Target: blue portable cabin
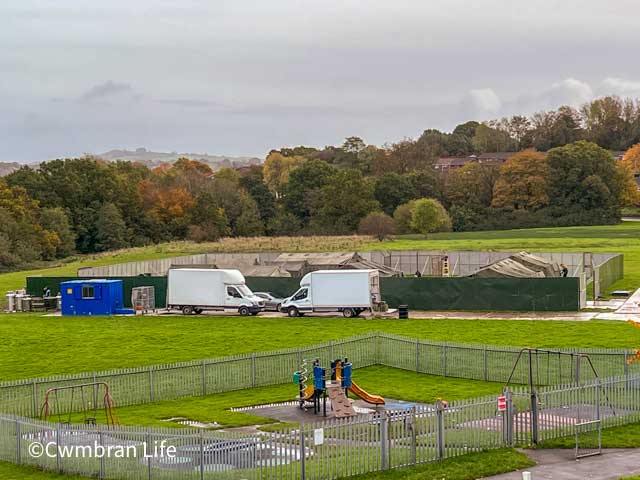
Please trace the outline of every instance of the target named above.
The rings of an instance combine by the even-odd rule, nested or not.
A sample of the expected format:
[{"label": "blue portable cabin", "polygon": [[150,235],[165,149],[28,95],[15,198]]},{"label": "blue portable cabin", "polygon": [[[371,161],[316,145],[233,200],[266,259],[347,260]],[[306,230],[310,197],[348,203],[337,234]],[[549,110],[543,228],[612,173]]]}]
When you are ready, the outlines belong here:
[{"label": "blue portable cabin", "polygon": [[61,298],[61,310],[63,316],[76,315],[109,315],[125,313],[133,313],[133,310],[124,308],[123,295],[123,280],[91,279],[86,280],[76,280],[63,282],[60,284]]}]

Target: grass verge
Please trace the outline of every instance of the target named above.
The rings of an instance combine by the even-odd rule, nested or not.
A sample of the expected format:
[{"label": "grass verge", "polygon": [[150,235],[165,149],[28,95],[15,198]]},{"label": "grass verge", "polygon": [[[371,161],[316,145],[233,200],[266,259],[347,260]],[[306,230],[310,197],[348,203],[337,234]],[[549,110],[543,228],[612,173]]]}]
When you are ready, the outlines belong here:
[{"label": "grass verge", "polygon": [[511,449],[497,449],[450,458],[439,462],[401,469],[396,469],[383,472],[370,473],[352,478],[356,480],[392,480],[396,479],[411,480],[470,480],[513,471],[533,466],[535,462],[522,453]]}]

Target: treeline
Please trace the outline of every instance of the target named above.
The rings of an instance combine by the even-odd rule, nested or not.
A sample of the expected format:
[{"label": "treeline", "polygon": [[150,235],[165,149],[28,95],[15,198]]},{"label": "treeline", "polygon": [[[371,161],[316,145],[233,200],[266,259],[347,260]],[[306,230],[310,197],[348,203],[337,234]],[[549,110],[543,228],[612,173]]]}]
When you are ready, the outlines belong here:
[{"label": "treeline", "polygon": [[[130,162],[107,162],[93,158],[57,160],[42,163],[38,168],[23,167],[0,180],[0,267],[7,269],[70,255],[74,252],[89,253],[174,240],[214,241],[224,236],[367,233],[383,238],[394,233],[428,233],[432,231],[514,228],[522,227],[610,223],[619,220],[620,206],[638,204],[638,194],[632,173],[640,171],[640,145],[629,149],[623,161],[617,163],[608,149],[640,141],[638,109],[636,103],[610,98],[595,101],[577,112],[565,107],[523,120],[511,119],[485,123],[469,122],[457,126],[451,134],[428,129],[416,140],[408,139],[382,147],[367,144],[358,137],[348,137],[342,145],[318,149],[306,147],[284,148],[270,152],[263,165],[235,170],[228,168],[213,172],[209,166],[185,158],[152,170]],[[471,162],[460,168],[439,171],[434,164],[440,156],[521,149],[500,167]],[[542,118],[556,118],[546,137],[538,129]],[[611,121],[613,106],[620,107],[618,121]],[[598,110],[604,112],[591,120],[582,116]],[[616,127],[606,128],[607,134],[600,132],[597,122]],[[578,123],[570,128],[569,116]],[[552,146],[545,154],[537,150]]]}]

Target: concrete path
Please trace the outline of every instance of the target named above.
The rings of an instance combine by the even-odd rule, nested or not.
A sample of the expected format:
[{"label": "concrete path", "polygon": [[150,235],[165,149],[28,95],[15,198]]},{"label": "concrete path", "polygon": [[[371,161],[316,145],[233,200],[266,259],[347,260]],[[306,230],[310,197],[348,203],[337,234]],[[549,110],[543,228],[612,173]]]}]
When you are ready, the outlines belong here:
[{"label": "concrete path", "polygon": [[[520,450],[538,463],[536,466],[524,469],[532,473],[531,480],[582,480],[586,479],[601,480],[617,480],[621,478],[640,474],[640,449],[606,449],[601,455],[575,460],[571,449],[544,449],[540,450]],[[522,480],[522,470],[519,471],[485,478],[493,480]]]}]

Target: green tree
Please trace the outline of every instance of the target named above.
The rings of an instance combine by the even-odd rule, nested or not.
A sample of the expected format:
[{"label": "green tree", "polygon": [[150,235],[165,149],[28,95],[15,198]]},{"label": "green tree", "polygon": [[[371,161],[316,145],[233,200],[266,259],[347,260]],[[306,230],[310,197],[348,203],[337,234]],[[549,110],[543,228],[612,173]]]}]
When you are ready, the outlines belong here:
[{"label": "green tree", "polygon": [[411,226],[413,230],[419,233],[425,234],[437,232],[450,231],[452,227],[450,218],[447,212],[442,205],[435,199],[424,198],[416,201],[412,208],[411,217]]},{"label": "green tree", "polygon": [[510,151],[515,148],[514,141],[509,135],[508,133],[492,127],[486,124],[481,124],[477,126],[475,134],[472,140],[475,153]]},{"label": "green tree", "polygon": [[411,178],[407,175],[402,175],[391,172],[376,178],[374,184],[374,196],[380,205],[383,211],[388,214],[392,214],[398,206],[411,200],[417,197],[417,193]]},{"label": "green tree", "polygon": [[565,212],[581,208],[585,210],[602,209],[611,209],[616,210],[620,204],[623,192],[623,179],[610,152],[593,143],[585,141],[580,141],[553,149],[548,152],[547,158],[549,166],[549,196],[551,205],[562,208]]},{"label": "green tree", "polygon": [[214,196],[208,192],[204,192],[195,197],[195,205],[192,212],[192,223],[188,229],[188,238],[197,242],[210,241],[216,241],[221,237],[228,235],[230,232],[229,223],[226,215],[224,209],[217,205]]},{"label": "green tree", "polygon": [[415,204],[417,200],[413,200],[397,207],[394,212],[393,217],[395,222],[396,228],[396,232],[399,234],[407,234],[412,232],[411,222],[412,218],[412,211]]},{"label": "green tree", "polygon": [[361,219],[370,212],[379,208],[378,204],[374,198],[372,183],[366,180],[358,170],[351,169],[337,171],[322,189],[322,203],[317,220],[318,224],[324,231],[338,233],[348,233],[356,230]]},{"label": "green tree", "polygon": [[73,254],[75,250],[75,234],[72,229],[67,215],[64,209],[58,207],[56,208],[48,208],[42,209],[40,221],[41,226],[48,231],[53,232],[58,236],[60,242],[56,252],[55,257],[62,258]]},{"label": "green tree", "polygon": [[95,247],[97,251],[104,251],[123,248],[129,246],[128,237],[128,233],[126,225],[118,208],[113,203],[106,203],[99,209],[97,218],[95,221]]},{"label": "green tree", "polygon": [[253,165],[240,177],[240,186],[245,189],[254,200],[257,205],[260,212],[260,216],[263,223],[267,222],[275,215],[276,209],[276,202],[273,194],[264,182],[263,166]]},{"label": "green tree", "polygon": [[296,216],[303,225],[307,224],[312,215],[317,214],[321,206],[322,196],[322,188],[326,186],[332,176],[336,174],[336,169],[322,160],[315,159],[307,161],[290,172],[288,181],[283,189],[283,204],[287,212]]},{"label": "green tree", "polygon": [[375,236],[380,241],[382,241],[395,233],[395,220],[388,215],[382,212],[371,212],[360,221],[358,232],[362,234]]}]

